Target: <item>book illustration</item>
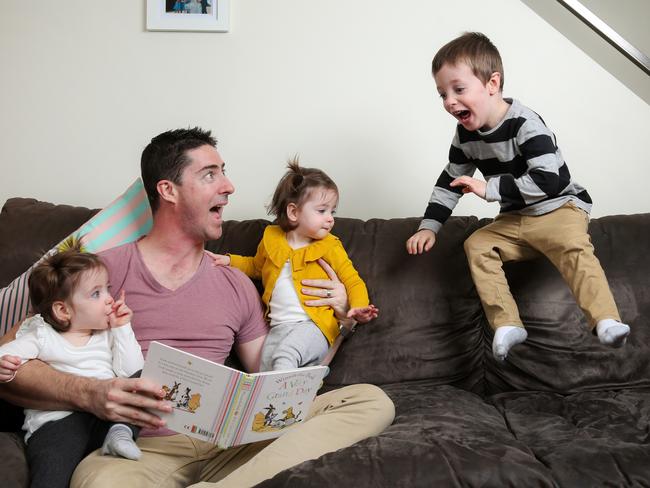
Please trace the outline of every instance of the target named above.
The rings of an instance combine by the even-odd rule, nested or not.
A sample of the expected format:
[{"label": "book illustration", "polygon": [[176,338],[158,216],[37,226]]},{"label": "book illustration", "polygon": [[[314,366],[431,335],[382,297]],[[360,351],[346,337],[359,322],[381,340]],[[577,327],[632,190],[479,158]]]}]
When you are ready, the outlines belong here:
[{"label": "book illustration", "polygon": [[197,393],[191,394],[191,387],[185,387],[185,393],[181,395],[180,399],[177,399],[179,389],[183,384],[174,380],[174,384],[172,388],[163,384],[162,389],[167,393],[163,399],[172,402],[172,408],[178,409],[193,413],[200,407],[201,394]]},{"label": "book illustration", "polygon": [[[279,419],[274,405],[270,403],[267,407],[263,407],[262,411],[255,414],[253,422],[250,429],[255,432],[269,432],[278,431],[303,420],[300,417],[303,411],[294,412],[294,407],[290,406],[282,411],[283,416]],[[298,407],[303,403],[301,401]]]},{"label": "book illustration", "polygon": [[276,371],[248,374],[204,359],[157,342],[151,342],[141,377],[152,379],[161,385],[165,393],[165,400],[171,403],[172,413],[160,415],[166,422],[166,428],[206,441],[212,442],[223,448],[274,438],[306,420],[313,401],[327,371],[328,367],[316,366],[284,371]]},{"label": "book illustration", "polygon": [[175,401],[180,383],[174,381],[174,385],[171,389],[169,386],[165,385],[162,386],[163,391],[165,391],[165,395],[164,400],[169,401]]}]

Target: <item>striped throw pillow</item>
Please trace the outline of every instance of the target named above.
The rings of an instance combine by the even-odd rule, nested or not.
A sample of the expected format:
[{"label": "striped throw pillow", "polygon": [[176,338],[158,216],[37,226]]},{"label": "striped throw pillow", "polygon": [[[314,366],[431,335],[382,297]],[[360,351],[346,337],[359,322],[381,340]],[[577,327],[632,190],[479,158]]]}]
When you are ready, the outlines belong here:
[{"label": "striped throw pillow", "polygon": [[[152,215],[142,181],[139,177],[127,190],[69,236],[61,242],[63,242],[72,236],[81,240],[86,251],[95,253],[133,241],[144,235],[152,228]],[[30,268],[0,291],[0,336],[4,335],[14,324],[24,319],[29,311],[29,302],[27,282],[32,269],[45,257],[56,252],[60,243],[49,251]]]}]

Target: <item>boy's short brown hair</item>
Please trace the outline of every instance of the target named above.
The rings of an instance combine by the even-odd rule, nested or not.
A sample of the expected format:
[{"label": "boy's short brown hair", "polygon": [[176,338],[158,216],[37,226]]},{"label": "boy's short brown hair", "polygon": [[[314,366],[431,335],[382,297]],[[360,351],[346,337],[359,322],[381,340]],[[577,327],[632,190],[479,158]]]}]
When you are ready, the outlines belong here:
[{"label": "boy's short brown hair", "polygon": [[435,76],[445,63],[455,65],[460,62],[466,63],[472,70],[473,74],[483,82],[484,84],[488,82],[494,72],[498,72],[501,74],[500,83],[500,91],[503,91],[504,81],[504,76],[502,60],[498,50],[488,37],[481,33],[475,32],[466,32],[466,33],[444,45],[435,55],[432,62],[432,74]]}]

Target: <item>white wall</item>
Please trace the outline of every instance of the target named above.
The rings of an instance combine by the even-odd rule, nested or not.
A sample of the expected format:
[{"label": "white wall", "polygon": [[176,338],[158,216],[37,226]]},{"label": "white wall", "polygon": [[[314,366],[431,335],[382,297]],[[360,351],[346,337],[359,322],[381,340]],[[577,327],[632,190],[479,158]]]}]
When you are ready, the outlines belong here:
[{"label": "white wall", "polygon": [[[145,28],[145,0],[65,1],[36,0],[29,2],[4,2],[0,11],[0,204],[13,195],[92,207],[104,206],[139,174],[139,154],[150,138],[165,129],[194,125],[213,129],[237,190],[225,217],[238,219],[264,217],[264,206],[284,168],[286,158],[299,152],[304,163],[324,168],[339,184],[342,196],[338,215],[362,218],[418,216],[424,211],[432,186],[445,162],[455,122],[443,110],[428,70],[435,49],[467,29],[483,31],[498,45],[505,63],[505,96],[514,96],[540,113],[556,134],[573,176],[590,191],[595,201],[593,216],[650,211],[648,200],[650,107],[518,0],[443,2],[427,0],[272,0],[231,0],[231,31],[227,33],[147,32]],[[456,210],[457,215],[493,216],[498,207],[467,195]]]}]

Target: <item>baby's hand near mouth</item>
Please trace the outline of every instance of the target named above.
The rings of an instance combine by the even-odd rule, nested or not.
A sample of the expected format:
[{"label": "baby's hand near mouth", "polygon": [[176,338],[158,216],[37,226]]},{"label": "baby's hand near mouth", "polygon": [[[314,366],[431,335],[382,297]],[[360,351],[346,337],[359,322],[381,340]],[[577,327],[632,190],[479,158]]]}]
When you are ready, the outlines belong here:
[{"label": "baby's hand near mouth", "polygon": [[126,305],[125,300],[125,293],[122,289],[119,299],[113,303],[111,312],[109,315],[109,324],[111,328],[120,327],[127,324],[131,322],[133,314],[132,310]]}]

